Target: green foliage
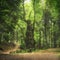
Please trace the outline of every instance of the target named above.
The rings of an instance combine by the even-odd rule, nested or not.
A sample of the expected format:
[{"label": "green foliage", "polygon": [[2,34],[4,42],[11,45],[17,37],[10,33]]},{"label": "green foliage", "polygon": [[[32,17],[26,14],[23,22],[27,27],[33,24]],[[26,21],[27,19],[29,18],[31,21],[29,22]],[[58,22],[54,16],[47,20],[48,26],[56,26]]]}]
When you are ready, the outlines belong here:
[{"label": "green foliage", "polygon": [[[16,1],[18,0],[12,0],[14,1],[10,0],[11,1],[8,0],[3,0],[5,1],[1,0],[0,1],[0,8],[1,6],[0,11],[0,27],[1,25],[0,29],[0,33],[1,31],[0,36],[2,36],[5,32],[5,35],[3,37],[6,41],[9,40],[7,37],[8,37],[8,34],[13,32],[17,23],[18,20],[20,16],[19,14],[20,10],[19,6],[20,8],[20,4],[21,0]],[[1,41],[1,37],[0,39]],[[5,39],[6,37],[7,39]]]}]

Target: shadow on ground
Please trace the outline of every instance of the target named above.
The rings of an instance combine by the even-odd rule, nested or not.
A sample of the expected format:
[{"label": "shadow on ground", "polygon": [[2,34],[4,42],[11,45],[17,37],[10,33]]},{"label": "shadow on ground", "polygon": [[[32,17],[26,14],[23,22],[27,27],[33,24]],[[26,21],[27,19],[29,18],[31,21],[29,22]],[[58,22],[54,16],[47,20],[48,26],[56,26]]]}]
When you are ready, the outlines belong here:
[{"label": "shadow on ground", "polygon": [[55,54],[47,53],[25,53],[23,54],[18,54],[14,55],[4,54],[0,54],[0,60],[60,60],[60,59],[59,55]]}]

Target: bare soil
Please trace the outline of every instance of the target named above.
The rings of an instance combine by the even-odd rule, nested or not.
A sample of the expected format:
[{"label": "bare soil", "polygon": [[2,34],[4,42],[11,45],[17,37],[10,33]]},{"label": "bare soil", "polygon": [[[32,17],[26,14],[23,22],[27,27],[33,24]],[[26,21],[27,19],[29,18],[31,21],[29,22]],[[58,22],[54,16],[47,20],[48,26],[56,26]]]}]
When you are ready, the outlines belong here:
[{"label": "bare soil", "polygon": [[22,53],[20,54],[13,55],[9,54],[0,54],[0,60],[60,60],[60,56],[58,54],[50,53]]}]

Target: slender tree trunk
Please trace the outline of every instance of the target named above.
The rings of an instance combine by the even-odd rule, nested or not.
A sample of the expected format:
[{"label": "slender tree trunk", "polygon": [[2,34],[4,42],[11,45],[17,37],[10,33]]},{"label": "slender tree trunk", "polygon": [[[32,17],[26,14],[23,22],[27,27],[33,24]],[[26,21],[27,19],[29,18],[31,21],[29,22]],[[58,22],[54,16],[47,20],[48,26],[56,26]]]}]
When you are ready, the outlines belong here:
[{"label": "slender tree trunk", "polygon": [[[33,27],[33,36],[34,38],[34,34],[35,24],[35,13],[36,15],[35,10],[35,0],[34,0],[33,5],[34,12],[34,16]],[[35,39],[34,41],[34,49],[35,47]]]},{"label": "slender tree trunk", "polygon": [[39,43],[38,45],[40,50],[41,46],[41,30],[39,30],[39,42],[38,40]]},{"label": "slender tree trunk", "polygon": [[48,18],[48,13],[46,9],[45,8],[43,15],[44,13],[44,36],[45,40],[44,38],[45,42],[45,46],[47,46],[47,30]]},{"label": "slender tree trunk", "polygon": [[[54,31],[53,36],[53,40],[54,46],[52,47],[56,48],[57,46],[57,31]],[[56,28],[55,25],[56,27],[56,20],[54,23],[54,28]],[[54,29],[54,30],[55,30],[56,29]]]},{"label": "slender tree trunk", "polygon": [[[57,23],[58,31],[57,36],[58,34],[58,39],[57,39],[59,43],[58,44],[60,48],[60,38],[59,40],[60,36],[60,15],[59,13]],[[59,12],[60,12],[60,11],[59,10]]]}]

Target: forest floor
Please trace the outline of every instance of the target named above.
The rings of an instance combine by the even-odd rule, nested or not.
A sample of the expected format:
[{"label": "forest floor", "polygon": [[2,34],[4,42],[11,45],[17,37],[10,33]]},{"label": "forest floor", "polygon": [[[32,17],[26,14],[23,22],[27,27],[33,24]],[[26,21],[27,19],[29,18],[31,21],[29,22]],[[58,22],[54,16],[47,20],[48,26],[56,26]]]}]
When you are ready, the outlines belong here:
[{"label": "forest floor", "polygon": [[[12,54],[3,54],[5,55],[1,54],[0,55],[0,60],[60,60],[60,53],[54,52],[50,50],[52,49],[47,49],[49,50],[43,50],[39,52],[40,51],[36,52],[28,53],[24,53]],[[53,48],[53,50],[54,50],[54,49]]]}]

